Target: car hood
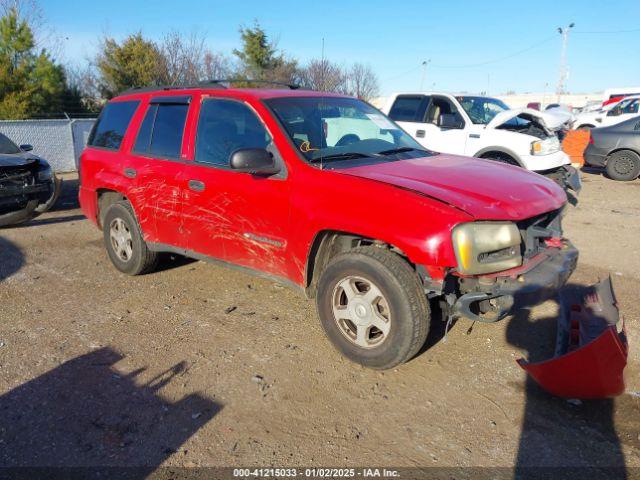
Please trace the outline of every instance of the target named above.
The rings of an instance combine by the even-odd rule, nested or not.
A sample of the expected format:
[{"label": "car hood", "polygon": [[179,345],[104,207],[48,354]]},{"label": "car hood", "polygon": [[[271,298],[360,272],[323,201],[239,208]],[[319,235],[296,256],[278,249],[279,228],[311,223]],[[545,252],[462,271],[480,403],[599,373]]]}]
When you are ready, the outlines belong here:
[{"label": "car hood", "polygon": [[566,201],[566,196],[563,190],[552,181],[542,176],[517,167],[497,163],[493,161],[445,154],[436,154],[432,156],[352,167],[336,170],[341,173],[383,182],[433,198],[462,210],[477,219],[494,220],[520,220],[560,208]]},{"label": "car hood", "polygon": [[7,167],[21,167],[30,165],[37,161],[37,157],[33,155],[29,154],[21,153],[16,154],[0,154],[0,168]]},{"label": "car hood", "polygon": [[554,115],[528,108],[521,108],[517,109],[512,109],[503,111],[497,114],[486,126],[486,128],[497,128],[512,119],[518,116],[523,115],[524,118],[530,117],[536,119],[548,129],[553,131],[559,129],[567,120],[564,115]]}]

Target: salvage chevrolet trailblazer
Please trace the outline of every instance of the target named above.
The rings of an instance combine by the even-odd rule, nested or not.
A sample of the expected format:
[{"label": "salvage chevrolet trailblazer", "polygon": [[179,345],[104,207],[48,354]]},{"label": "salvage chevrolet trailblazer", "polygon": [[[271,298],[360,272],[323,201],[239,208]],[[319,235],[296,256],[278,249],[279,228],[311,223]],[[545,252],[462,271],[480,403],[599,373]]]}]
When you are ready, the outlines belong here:
[{"label": "salvage chevrolet trailblazer", "polygon": [[172,252],[199,259],[220,262],[290,284],[316,300],[321,325],[336,348],[349,359],[371,368],[388,369],[413,357],[425,342],[431,323],[431,305],[441,304],[448,319],[463,317],[486,322],[498,321],[518,307],[535,304],[557,292],[575,268],[578,252],[562,235],[561,219],[567,196],[555,182],[524,169],[491,161],[429,152],[387,117],[364,102],[345,96],[308,91],[225,88],[217,82],[195,87],[131,90],[110,101],[103,109],[80,161],[80,200],[84,214],[102,229],[108,255],[118,270],[133,275],[153,271],[160,252]]}]

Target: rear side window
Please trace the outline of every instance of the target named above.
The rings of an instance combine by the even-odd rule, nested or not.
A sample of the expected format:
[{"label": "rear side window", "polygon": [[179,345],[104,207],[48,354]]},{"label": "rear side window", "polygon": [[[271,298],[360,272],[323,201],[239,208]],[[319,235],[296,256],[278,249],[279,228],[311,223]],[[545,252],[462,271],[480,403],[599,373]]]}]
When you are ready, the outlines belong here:
[{"label": "rear side window", "polygon": [[411,96],[405,95],[403,96],[398,96],[393,104],[389,114],[390,118],[396,121],[413,122],[424,122],[424,118],[429,98],[421,95]]},{"label": "rear side window", "polygon": [[161,158],[173,159],[178,158],[180,154],[186,118],[189,106],[186,104],[174,104],[163,103],[159,104],[151,104],[148,109],[139,131],[134,148],[134,152]]},{"label": "rear side window", "polygon": [[88,140],[88,145],[95,147],[117,150],[119,149],[129,124],[140,102],[138,101],[126,101],[124,102],[115,102],[109,103],[105,106],[92,130]]}]

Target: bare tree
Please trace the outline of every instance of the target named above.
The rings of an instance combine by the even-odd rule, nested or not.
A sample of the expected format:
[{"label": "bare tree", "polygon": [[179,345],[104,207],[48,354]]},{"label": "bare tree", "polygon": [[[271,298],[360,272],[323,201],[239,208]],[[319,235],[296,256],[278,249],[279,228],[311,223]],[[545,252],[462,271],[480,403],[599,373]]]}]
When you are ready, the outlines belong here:
[{"label": "bare tree", "polygon": [[201,81],[228,76],[231,69],[231,61],[222,54],[214,52],[206,47],[206,37],[198,32],[192,32],[187,36],[175,30],[166,34],[160,46],[162,58],[163,82],[171,85],[186,84],[195,84]]},{"label": "bare tree", "polygon": [[93,65],[89,61],[84,67],[69,65],[65,66],[65,74],[69,91],[76,93],[80,96],[82,104],[87,111],[92,112],[99,110],[102,105],[102,101],[100,93],[98,79]]},{"label": "bare tree", "polygon": [[51,55],[59,58],[63,53],[62,48],[63,44],[61,36],[57,34],[53,28],[47,21],[43,10],[37,0],[0,0],[0,16],[5,16],[11,11],[16,11],[19,19],[24,20],[30,27],[34,35],[34,41],[36,49],[41,49],[46,48]]},{"label": "bare tree", "polygon": [[377,76],[370,66],[360,63],[354,63],[347,74],[347,82],[349,94],[363,100],[368,101],[377,96],[379,92],[379,86]]},{"label": "bare tree", "polygon": [[344,71],[340,66],[325,59],[313,59],[300,71],[300,79],[303,86],[308,89],[320,91],[328,91],[342,93],[346,93],[347,89],[347,77]]}]

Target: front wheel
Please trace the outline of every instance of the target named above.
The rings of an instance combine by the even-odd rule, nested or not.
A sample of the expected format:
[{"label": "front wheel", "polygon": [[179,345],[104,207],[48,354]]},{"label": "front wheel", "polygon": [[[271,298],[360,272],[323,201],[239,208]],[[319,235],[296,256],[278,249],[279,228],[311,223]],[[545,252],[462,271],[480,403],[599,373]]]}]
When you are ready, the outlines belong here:
[{"label": "front wheel", "polygon": [[318,312],[324,331],[338,351],[351,360],[366,367],[377,369],[388,369],[411,359],[425,343],[430,325],[430,314],[429,305],[416,273],[403,259],[394,253],[377,247],[359,247],[334,257],[322,273],[319,280],[316,300]]},{"label": "front wheel", "polygon": [[606,163],[606,173],[611,179],[621,181],[630,181],[636,179],[640,174],[640,156],[632,151],[626,150],[621,150],[610,155]]}]

